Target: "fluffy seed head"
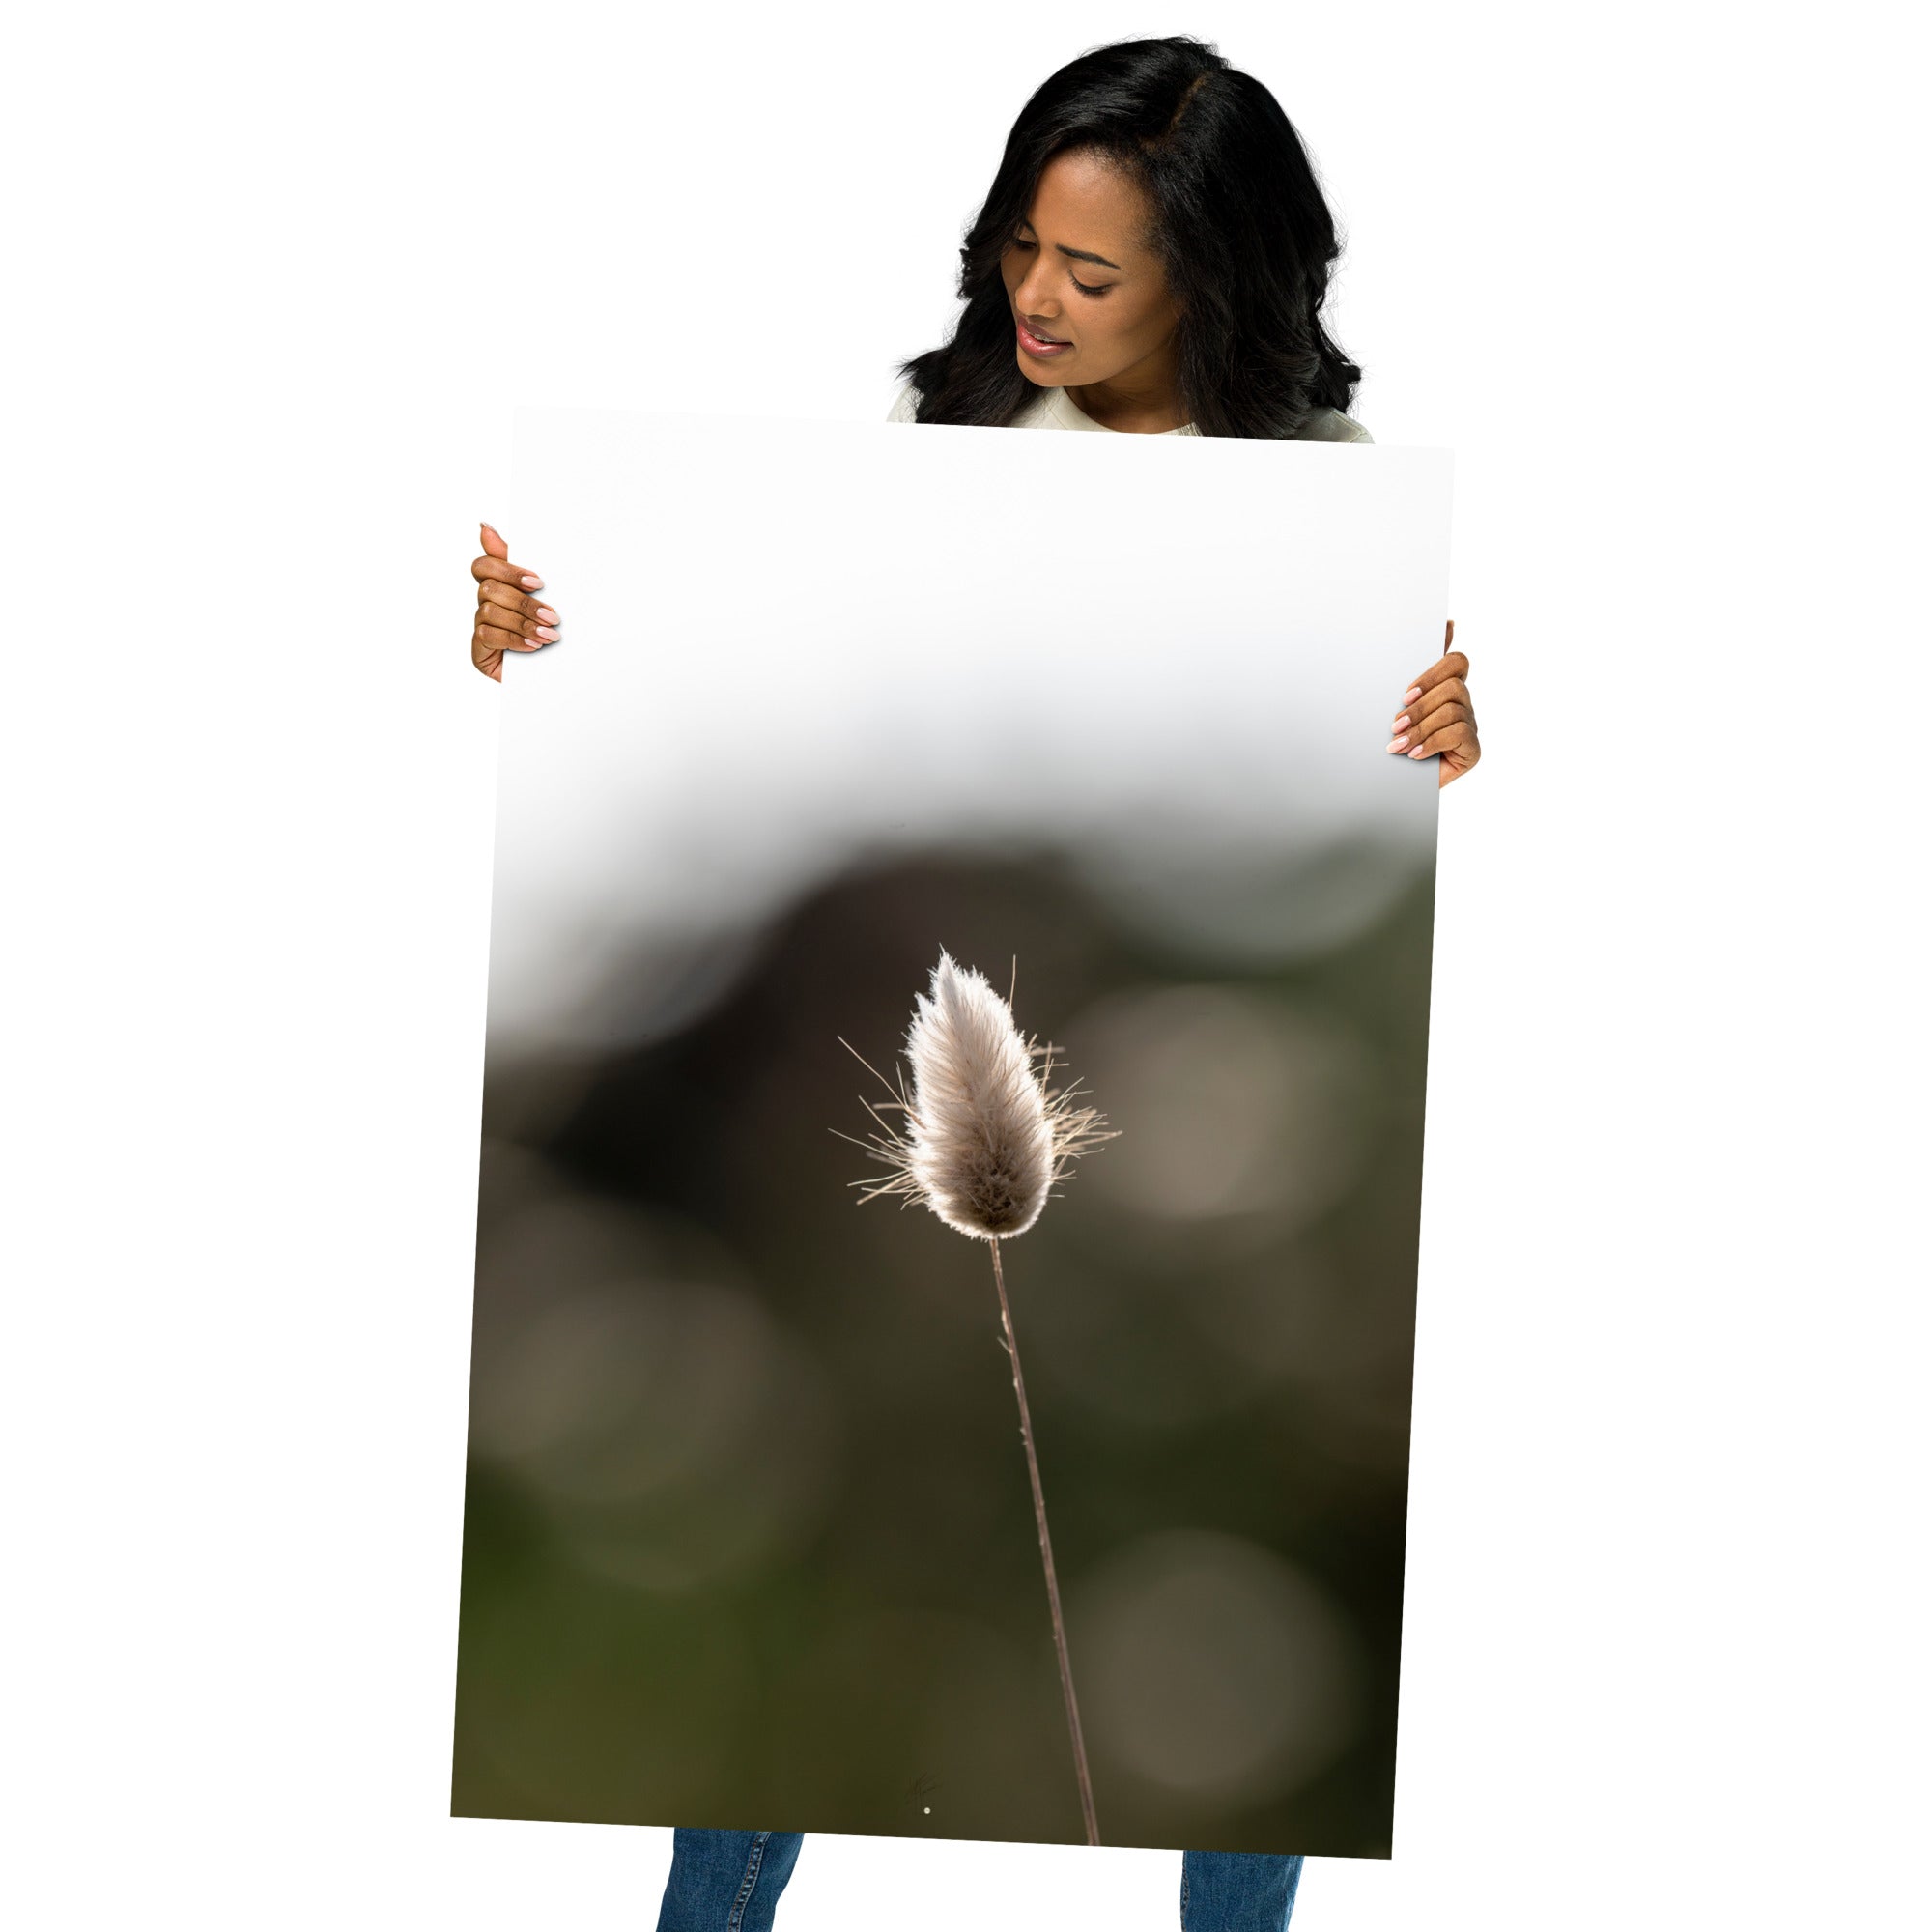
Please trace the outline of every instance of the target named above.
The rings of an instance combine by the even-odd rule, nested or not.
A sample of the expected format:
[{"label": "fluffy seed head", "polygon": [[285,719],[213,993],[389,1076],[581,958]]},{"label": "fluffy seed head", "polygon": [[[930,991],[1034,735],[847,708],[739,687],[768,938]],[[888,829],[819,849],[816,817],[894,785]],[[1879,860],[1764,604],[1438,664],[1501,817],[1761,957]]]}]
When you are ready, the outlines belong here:
[{"label": "fluffy seed head", "polygon": [[887,1179],[860,1181],[863,1202],[884,1193],[923,1202],[949,1226],[970,1236],[997,1241],[1023,1233],[1038,1219],[1055,1183],[1065,1178],[1072,1160],[1112,1136],[1093,1108],[1073,1104],[1077,1090],[1050,1088],[1054,1049],[1020,1036],[1009,1005],[978,970],[960,966],[942,951],[928,995],[919,994],[904,1051],[913,1078],[909,1094],[901,1074],[896,1099],[883,1105],[904,1116],[903,1129],[892,1127],[867,1104],[880,1129],[866,1144],[889,1171]]}]

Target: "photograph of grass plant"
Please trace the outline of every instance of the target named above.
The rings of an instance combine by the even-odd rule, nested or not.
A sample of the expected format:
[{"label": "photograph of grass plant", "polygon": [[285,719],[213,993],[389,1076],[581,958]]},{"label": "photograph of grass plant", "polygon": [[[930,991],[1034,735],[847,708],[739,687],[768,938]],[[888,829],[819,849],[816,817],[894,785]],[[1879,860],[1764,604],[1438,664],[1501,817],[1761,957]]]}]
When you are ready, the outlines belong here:
[{"label": "photograph of grass plant", "polygon": [[863,1145],[888,1173],[856,1182],[862,1204],[884,1196],[924,1206],[952,1230],[988,1243],[1002,1323],[1001,1345],[1009,1356],[1032,1490],[1057,1659],[1087,1842],[1100,1843],[1022,1365],[1002,1266],[1001,1243],[1032,1229],[1074,1160],[1116,1135],[1094,1107],[1078,1103],[1079,1087],[1051,1087],[1056,1049],[1019,1033],[1010,1005],[977,969],[959,966],[943,950],[927,995],[919,993],[904,1050],[912,1084],[891,1082],[847,1045],[893,1097],[864,1103],[875,1128]]},{"label": "photograph of grass plant", "polygon": [[[450,1807],[461,1817],[1384,1859],[1392,1855],[1437,796],[1430,769],[1383,754],[1388,702],[1438,640],[1447,595],[1448,458],[1436,450],[1326,450],[1242,439],[1024,438],[980,431],[538,410],[519,415],[516,472],[586,646],[518,665],[503,704],[480,1149]],[[1014,542],[1012,503],[1052,500],[1052,543]]]}]

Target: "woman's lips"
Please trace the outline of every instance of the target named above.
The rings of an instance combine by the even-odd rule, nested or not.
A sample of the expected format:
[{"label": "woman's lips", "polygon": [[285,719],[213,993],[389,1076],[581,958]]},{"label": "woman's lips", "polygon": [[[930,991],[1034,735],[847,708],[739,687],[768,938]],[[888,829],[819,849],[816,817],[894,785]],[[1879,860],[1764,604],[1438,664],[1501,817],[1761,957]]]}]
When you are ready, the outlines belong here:
[{"label": "woman's lips", "polygon": [[1019,347],[1026,353],[1039,359],[1049,359],[1073,346],[1068,342],[1037,335],[1022,319],[1015,317]]}]

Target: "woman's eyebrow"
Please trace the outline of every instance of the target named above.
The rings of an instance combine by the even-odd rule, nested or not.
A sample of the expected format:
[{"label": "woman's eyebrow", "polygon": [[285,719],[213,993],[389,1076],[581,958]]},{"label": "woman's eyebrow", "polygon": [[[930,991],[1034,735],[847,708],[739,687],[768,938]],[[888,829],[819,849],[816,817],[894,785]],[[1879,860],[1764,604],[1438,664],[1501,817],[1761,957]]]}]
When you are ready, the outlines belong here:
[{"label": "woman's eyebrow", "polygon": [[[1113,269],[1119,272],[1125,272],[1119,265],[1094,252],[1067,247],[1064,244],[1056,244],[1057,251],[1069,258]],[[1033,224],[1023,218],[1019,225],[1029,230],[1033,229]]]}]

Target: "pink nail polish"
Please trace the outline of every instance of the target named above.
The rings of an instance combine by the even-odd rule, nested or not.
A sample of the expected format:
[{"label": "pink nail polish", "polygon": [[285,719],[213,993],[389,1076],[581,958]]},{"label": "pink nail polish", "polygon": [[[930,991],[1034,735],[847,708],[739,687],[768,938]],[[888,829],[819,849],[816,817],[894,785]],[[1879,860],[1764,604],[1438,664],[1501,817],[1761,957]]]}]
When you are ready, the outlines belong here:
[{"label": "pink nail polish", "polygon": [[535,635],[539,639],[545,641],[553,641],[556,639],[557,632],[554,629],[543,626],[539,626]]},{"label": "pink nail polish", "polygon": [[1385,752],[1392,753],[1400,751],[1406,745],[1407,741],[1406,735],[1395,739],[1385,748]]},{"label": "pink nail polish", "polygon": [[556,612],[547,607],[540,606],[536,614],[540,622],[554,625],[558,621]]},{"label": "pink nail polish", "polygon": [[1404,694],[1403,701],[1406,705],[1414,702],[1421,694],[1420,687],[1412,687]]},{"label": "pink nail polish", "polygon": [[1409,752],[1407,755],[1412,758],[1417,758],[1425,755],[1423,747],[1419,746]]},{"label": "pink nail polish", "polygon": [[534,575],[526,574],[522,577],[521,581],[524,587],[531,589],[539,589],[544,587],[542,579]]},{"label": "pink nail polish", "polygon": [[1393,722],[1391,728],[1399,731],[1412,722],[1410,717],[1406,714],[1396,718]]}]

